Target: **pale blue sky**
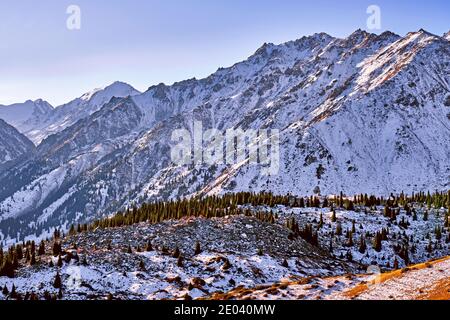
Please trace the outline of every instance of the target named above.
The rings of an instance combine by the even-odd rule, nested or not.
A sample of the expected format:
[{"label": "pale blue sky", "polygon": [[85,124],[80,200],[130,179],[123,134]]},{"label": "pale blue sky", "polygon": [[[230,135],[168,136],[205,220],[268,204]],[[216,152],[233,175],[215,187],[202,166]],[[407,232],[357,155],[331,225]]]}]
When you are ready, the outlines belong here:
[{"label": "pale blue sky", "polygon": [[[150,86],[161,82],[170,83],[194,77],[200,78],[208,75],[221,67],[226,67],[246,58],[265,42],[280,43],[317,32],[326,32],[334,36],[342,37],[359,28],[366,29],[367,7],[372,4],[380,5],[382,16],[382,31],[389,30],[402,35],[423,28],[433,33],[441,35],[450,29],[450,0],[409,1],[405,0],[317,0],[311,1],[289,0],[71,0],[0,0],[0,105],[32,99],[42,98],[55,105],[68,101],[94,88],[107,85],[117,80],[128,82],[140,90],[145,90]],[[66,9],[71,3],[81,7],[81,30],[71,31],[66,28]]]}]

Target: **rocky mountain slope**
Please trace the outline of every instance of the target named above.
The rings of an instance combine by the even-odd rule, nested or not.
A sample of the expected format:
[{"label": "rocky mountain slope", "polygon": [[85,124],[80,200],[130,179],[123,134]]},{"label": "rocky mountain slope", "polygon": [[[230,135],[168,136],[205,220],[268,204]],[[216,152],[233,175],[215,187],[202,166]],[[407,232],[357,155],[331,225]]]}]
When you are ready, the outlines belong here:
[{"label": "rocky mountain slope", "polygon": [[315,278],[304,279],[300,281],[292,282],[287,281],[271,285],[261,286],[255,289],[240,287],[223,294],[212,295],[212,299],[231,299],[279,300],[375,300],[450,300],[450,274],[449,270],[450,258],[446,258],[383,274],[348,275],[343,277]]},{"label": "rocky mountain slope", "polygon": [[[294,279],[308,275],[320,275],[343,274],[358,270],[358,265],[340,261],[330,256],[327,252],[312,246],[300,239],[293,241],[288,240],[289,229],[278,225],[271,225],[250,217],[228,217],[221,219],[187,219],[162,223],[154,225],[143,224],[127,227],[83,233],[63,239],[62,246],[66,252],[62,256],[62,265],[58,265],[58,256],[52,256],[52,242],[47,243],[47,254],[37,257],[36,265],[21,268],[14,279],[0,277],[0,289],[6,285],[10,290],[13,284],[23,297],[26,292],[37,294],[42,300],[45,292],[58,294],[59,290],[52,285],[58,269],[62,278],[65,299],[106,299],[110,293],[116,299],[150,299],[199,298],[214,292],[230,290],[237,285],[253,286],[261,283],[276,282],[281,278]],[[195,252],[197,240],[200,244],[200,252]],[[258,248],[266,253],[258,255]],[[284,260],[290,265],[283,265]],[[175,253],[177,247],[180,253]]]},{"label": "rocky mountain slope", "polygon": [[[311,194],[362,193],[384,194],[448,188],[450,179],[450,49],[448,39],[420,30],[401,37],[389,32],[377,35],[358,30],[347,38],[338,39],[322,33],[279,45],[265,44],[246,60],[229,68],[221,69],[204,80],[191,79],[169,86],[162,84],[150,88],[144,93],[124,98],[101,99],[92,112],[74,121],[61,117],[52,135],[40,129],[26,133],[36,142],[43,139],[32,158],[22,160],[9,170],[0,174],[0,228],[5,239],[30,234],[40,235],[58,226],[68,227],[70,223],[86,221],[144,200],[165,199],[198,194],[212,194],[246,190],[256,191],[269,190],[275,193]],[[261,174],[262,165],[249,165],[245,162],[229,165],[175,166],[171,160],[171,135],[175,129],[185,128],[192,132],[194,121],[202,122],[204,130],[214,128],[223,131],[231,128],[252,129],[276,129],[280,131],[280,167],[277,174],[266,176]]]},{"label": "rocky mountain slope", "polygon": [[[147,221],[128,225],[104,227],[100,224],[74,227],[66,237],[56,232],[54,236],[40,243],[27,243],[5,251],[18,257],[14,277],[0,277],[0,299],[36,298],[43,299],[122,299],[140,300],[167,299],[411,299],[434,299],[448,297],[448,259],[441,258],[450,255],[450,235],[448,227],[442,229],[446,216],[444,210],[436,208],[428,209],[418,202],[405,205],[406,210],[399,208],[395,217],[388,218],[384,214],[386,206],[356,205],[352,211],[337,207],[335,219],[323,200],[319,207],[288,207],[280,205],[244,205],[240,207],[245,214],[206,218],[194,210],[194,216],[154,223]],[[289,221],[293,218],[304,231],[309,224],[318,237],[316,244],[304,233],[296,236]],[[371,243],[379,230],[389,230],[381,240],[378,251],[376,242]],[[405,244],[410,256],[409,262],[395,247]],[[362,253],[360,238],[368,243]],[[437,261],[418,265],[410,264],[432,260]],[[129,211],[129,217],[140,213]],[[342,232],[333,232],[341,226]],[[350,243],[349,233],[355,241]],[[435,233],[438,226],[442,233]]]},{"label": "rocky mountain slope", "polygon": [[8,124],[4,121],[0,119],[0,170],[6,170],[1,166],[6,163],[12,161],[25,155],[29,154],[34,151],[35,147],[33,143],[28,139],[20,133],[13,127]]}]

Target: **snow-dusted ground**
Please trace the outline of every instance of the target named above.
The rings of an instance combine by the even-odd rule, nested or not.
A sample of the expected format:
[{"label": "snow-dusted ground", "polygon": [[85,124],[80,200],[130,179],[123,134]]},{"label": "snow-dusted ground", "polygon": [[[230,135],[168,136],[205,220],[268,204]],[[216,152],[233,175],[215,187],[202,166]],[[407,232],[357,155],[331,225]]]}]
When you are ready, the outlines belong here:
[{"label": "snow-dusted ground", "polygon": [[[48,255],[37,257],[38,263],[32,267],[22,265],[14,279],[0,278],[0,288],[6,285],[9,290],[14,285],[20,294],[33,292],[42,297],[45,291],[56,294],[60,291],[52,286],[56,273],[60,273],[63,283],[63,299],[105,299],[110,293],[113,298],[128,299],[242,298],[275,299],[344,299],[353,297],[344,293],[375,277],[365,274],[370,263],[377,263],[383,271],[388,271],[387,262],[392,266],[395,255],[393,247],[400,238],[383,240],[383,250],[379,253],[374,251],[369,237],[367,241],[367,256],[359,254],[356,232],[354,247],[346,247],[344,237],[335,239],[332,255],[328,251],[328,233],[334,225],[326,209],[303,208],[297,209],[279,207],[270,210],[279,217],[276,223],[266,223],[254,217],[236,216],[210,219],[194,218],[170,221],[152,225],[145,223],[114,229],[99,229],[74,235],[63,239],[63,248],[72,253],[72,258],[65,261],[66,255],[62,255],[63,267],[56,267],[58,258]],[[337,221],[342,224],[342,229],[351,228],[354,220],[360,233],[374,232],[389,225],[391,238],[395,233],[404,231],[420,239],[432,230],[440,221],[436,214],[430,214],[428,222],[414,221],[407,230],[403,230],[376,212],[368,213],[341,210],[337,212]],[[449,275],[445,265],[439,265],[433,268],[426,268],[430,277],[427,288],[427,272],[421,271],[403,272],[409,277],[385,281],[385,285],[391,290],[371,286],[357,297],[363,299],[393,298],[411,297],[405,293],[408,286],[414,291],[422,282],[422,291],[431,290],[434,284]],[[302,239],[290,237],[291,232],[285,225],[286,219],[294,217],[301,226],[319,221],[321,212],[324,222],[319,235],[320,248],[311,245]],[[450,254],[448,244],[429,255],[422,247],[426,242],[419,241],[416,254],[410,256],[418,262],[428,261],[430,257],[442,257]],[[353,262],[348,261],[345,255],[350,250],[353,255]],[[173,256],[176,246],[180,251],[182,259]],[[194,251],[197,241],[202,249],[199,254]],[[257,207],[254,212],[263,212],[269,208]],[[51,240],[47,245],[47,253],[51,253]],[[152,250],[146,250],[149,240],[152,244]],[[400,268],[404,261],[397,256]],[[411,284],[413,276],[418,280]],[[340,259],[340,252],[344,253],[344,257]],[[50,259],[54,266],[49,266]]]},{"label": "snow-dusted ground", "polygon": [[[322,214],[324,225],[319,230],[319,241],[321,246],[325,248],[329,246],[331,233],[335,233],[338,223],[342,226],[342,236],[333,235],[333,253],[337,256],[344,256],[350,251],[354,261],[367,265],[377,265],[383,268],[389,269],[393,267],[396,257],[400,267],[405,266],[405,262],[394,250],[395,245],[409,244],[409,263],[419,263],[434,258],[450,255],[450,244],[448,240],[448,230],[443,229],[441,239],[436,239],[436,227],[444,228],[446,209],[430,209],[419,206],[415,208],[417,215],[416,221],[412,214],[408,215],[403,208],[394,222],[383,215],[384,207],[380,206],[371,210],[364,207],[356,207],[356,211],[349,211],[336,209],[336,222],[331,221],[332,213],[329,208],[324,209],[310,208],[289,208],[281,207],[270,211],[279,213],[282,220],[294,217],[301,226],[311,222],[316,228]],[[388,240],[382,242],[382,251],[378,252],[374,250],[372,241],[374,233],[383,231],[381,229],[389,229]],[[352,231],[354,223],[355,229],[353,236],[353,247],[347,247],[348,239],[345,231]],[[367,251],[363,254],[358,251],[362,235],[366,241]],[[428,211],[428,220],[424,221],[424,211]],[[426,251],[431,241],[433,252]],[[416,248],[415,252],[411,252],[413,244]],[[407,227],[400,222],[406,222]]]},{"label": "snow-dusted ground", "polygon": [[[357,271],[360,267],[355,263],[349,263],[333,258],[325,251],[310,245],[301,239],[288,240],[289,230],[281,225],[264,223],[256,218],[238,216],[218,219],[192,219],[167,222],[155,225],[142,224],[122,228],[82,233],[64,240],[64,248],[70,248],[73,243],[77,243],[77,257],[65,262],[61,268],[56,267],[58,259],[49,255],[38,257],[38,264],[32,267],[22,266],[14,279],[0,278],[0,288],[6,285],[10,290],[13,283],[19,293],[33,292],[42,296],[45,291],[58,294],[58,290],[52,287],[56,272],[60,273],[64,283],[63,293],[65,299],[103,299],[110,293],[116,298],[127,299],[142,299],[183,298],[187,295],[192,298],[204,297],[215,292],[224,292],[238,286],[254,287],[259,284],[276,282],[281,279],[292,280],[314,275],[327,276]],[[182,258],[181,266],[178,258],[173,256],[175,246],[179,248]],[[198,240],[201,245],[201,253],[195,254],[194,249]],[[146,252],[146,244],[150,239],[154,250]],[[132,247],[132,253],[128,253],[128,244]],[[55,267],[48,267],[51,259]],[[51,243],[47,245],[50,253]]]},{"label": "snow-dusted ground", "polygon": [[436,261],[385,274],[349,275],[342,277],[320,278],[310,278],[295,282],[281,282],[268,286],[261,286],[254,289],[248,289],[238,288],[224,294],[216,294],[211,298],[220,299],[227,299],[290,300],[404,300],[450,300],[450,258]]}]

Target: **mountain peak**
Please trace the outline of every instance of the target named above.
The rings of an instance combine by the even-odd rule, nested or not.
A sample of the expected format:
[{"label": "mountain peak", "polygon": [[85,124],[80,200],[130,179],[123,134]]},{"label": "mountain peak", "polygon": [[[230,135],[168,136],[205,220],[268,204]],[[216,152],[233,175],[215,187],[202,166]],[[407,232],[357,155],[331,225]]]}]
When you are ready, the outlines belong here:
[{"label": "mountain peak", "polygon": [[361,38],[365,38],[371,35],[375,35],[359,28],[351,34],[350,35],[348,38],[348,39],[352,39],[356,38],[357,39]]},{"label": "mountain peak", "polygon": [[443,39],[444,38],[450,41],[450,31],[449,31],[443,35]]},{"label": "mountain peak", "polygon": [[409,32],[406,36],[406,37],[417,36],[424,37],[422,36],[438,38],[440,37],[422,28],[415,32]]},{"label": "mountain peak", "polygon": [[254,55],[256,56],[260,55],[264,56],[270,53],[269,52],[275,45],[272,43],[265,43],[258,49],[257,49]]},{"label": "mountain peak", "polygon": [[[91,101],[100,95],[103,96],[107,96],[106,100],[110,100],[110,98],[114,96],[119,97],[133,96],[134,95],[140,94],[140,92],[130,85],[124,82],[116,81],[111,84],[107,86],[102,88],[98,88],[86,93],[80,97],[81,100],[86,101]],[[105,99],[99,98],[104,102],[105,102]]]},{"label": "mountain peak", "polygon": [[105,89],[102,90],[113,89],[123,88],[127,89],[136,90],[136,89],[127,83],[119,81],[116,81],[111,84],[103,88]]}]

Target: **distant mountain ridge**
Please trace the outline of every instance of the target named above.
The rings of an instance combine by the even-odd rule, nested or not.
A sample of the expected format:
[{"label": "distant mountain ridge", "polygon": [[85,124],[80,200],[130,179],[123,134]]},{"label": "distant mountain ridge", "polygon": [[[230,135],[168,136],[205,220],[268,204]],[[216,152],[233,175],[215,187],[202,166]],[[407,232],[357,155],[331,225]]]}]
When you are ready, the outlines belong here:
[{"label": "distant mountain ridge", "polygon": [[9,106],[0,106],[0,119],[3,119],[23,133],[37,145],[50,135],[61,131],[95,112],[99,109],[113,97],[119,97],[119,98],[141,94],[131,86],[122,82],[116,82],[103,88],[95,89],[68,103],[54,108],[48,103],[42,100],[28,101],[23,104],[17,104]]}]

